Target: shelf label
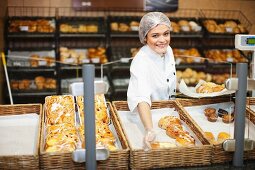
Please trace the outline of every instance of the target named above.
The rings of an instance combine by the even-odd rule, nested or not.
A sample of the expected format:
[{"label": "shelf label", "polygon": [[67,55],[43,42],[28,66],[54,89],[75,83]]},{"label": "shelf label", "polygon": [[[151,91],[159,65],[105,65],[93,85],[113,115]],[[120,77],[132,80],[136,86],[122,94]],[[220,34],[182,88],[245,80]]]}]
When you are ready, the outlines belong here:
[{"label": "shelf label", "polygon": [[123,63],[128,63],[131,58],[122,58],[119,60]]},{"label": "shelf label", "polygon": [[227,60],[229,62],[233,62],[233,58],[232,57],[228,57]]},{"label": "shelf label", "polygon": [[100,62],[100,58],[93,58],[91,59],[92,63],[99,63]]},{"label": "shelf label", "polygon": [[27,26],[20,26],[19,29],[20,27],[20,31],[28,31],[29,29],[29,27]]},{"label": "shelf label", "polygon": [[82,59],[82,61],[80,62],[85,63],[90,63],[90,60],[88,59]]},{"label": "shelf label", "polygon": [[231,27],[226,27],[226,32],[232,33],[233,32],[233,28]]},{"label": "shelf label", "polygon": [[38,64],[40,66],[46,66],[47,64],[47,62],[45,61],[39,61]]},{"label": "shelf label", "polygon": [[64,60],[64,62],[70,64],[74,63],[74,58],[68,58]]},{"label": "shelf label", "polygon": [[17,61],[14,61],[13,64],[13,66],[22,66],[22,63]]},{"label": "shelf label", "polygon": [[201,62],[201,58],[196,58],[195,56],[194,60],[196,63],[200,63]]}]

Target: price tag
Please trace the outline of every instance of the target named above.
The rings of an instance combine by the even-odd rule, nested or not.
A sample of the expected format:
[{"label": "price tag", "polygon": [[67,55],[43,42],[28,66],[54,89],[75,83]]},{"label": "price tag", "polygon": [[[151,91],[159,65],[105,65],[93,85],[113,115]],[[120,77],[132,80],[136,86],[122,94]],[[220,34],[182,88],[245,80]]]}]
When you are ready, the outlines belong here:
[{"label": "price tag", "polygon": [[228,57],[227,60],[229,62],[233,62],[233,58],[232,57]]},{"label": "price tag", "polygon": [[13,66],[22,66],[21,62],[15,61],[13,62]]},{"label": "price tag", "polygon": [[190,27],[188,26],[182,26],[181,29],[186,32],[190,31]]},{"label": "price tag", "polygon": [[233,28],[231,27],[226,27],[226,32],[232,33],[233,32]]},{"label": "price tag", "polygon": [[82,59],[82,63],[90,63],[90,60],[88,59]]},{"label": "price tag", "polygon": [[39,67],[40,66],[46,66],[47,64],[47,62],[45,60],[43,61],[44,60],[38,62]]},{"label": "price tag", "polygon": [[201,62],[201,58],[194,58],[194,60],[196,63],[200,63]]},{"label": "price tag", "polygon": [[128,63],[130,59],[131,58],[122,58],[119,60],[123,63]]},{"label": "price tag", "polygon": [[91,59],[92,63],[99,63],[100,62],[100,58],[93,58]]},{"label": "price tag", "polygon": [[26,31],[26,33],[29,29],[29,27],[27,26],[20,26],[19,29],[20,27],[20,31]]},{"label": "price tag", "polygon": [[69,59],[65,59],[64,62],[69,64],[74,63],[74,58],[67,58]]}]

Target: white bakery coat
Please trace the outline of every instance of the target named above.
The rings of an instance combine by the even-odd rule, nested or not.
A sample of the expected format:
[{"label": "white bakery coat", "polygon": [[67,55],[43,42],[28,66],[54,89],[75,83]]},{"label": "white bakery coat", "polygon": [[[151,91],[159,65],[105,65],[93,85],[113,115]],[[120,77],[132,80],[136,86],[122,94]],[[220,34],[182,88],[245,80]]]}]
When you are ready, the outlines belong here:
[{"label": "white bakery coat", "polygon": [[139,51],[134,58],[131,64],[130,71],[130,79],[127,94],[128,105],[131,112],[136,112],[138,103],[143,102],[147,102],[151,106],[151,101],[163,100],[167,100],[172,98],[176,93],[176,75],[175,62],[172,50],[172,48],[168,45],[167,52],[164,57],[162,57],[151,49],[148,45],[144,45]]}]

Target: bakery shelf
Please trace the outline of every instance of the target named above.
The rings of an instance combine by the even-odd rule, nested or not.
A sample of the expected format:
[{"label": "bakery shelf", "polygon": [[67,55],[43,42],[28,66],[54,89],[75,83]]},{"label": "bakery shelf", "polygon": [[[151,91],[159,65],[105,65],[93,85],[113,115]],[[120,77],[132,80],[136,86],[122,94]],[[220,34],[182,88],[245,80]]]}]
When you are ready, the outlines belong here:
[{"label": "bakery shelf", "polygon": [[39,72],[37,73],[42,72],[54,72],[56,71],[55,67],[39,67],[35,68],[27,67],[8,67],[8,72],[15,72],[13,73],[18,72],[28,72],[26,73],[33,72]]},{"label": "bakery shelf", "polygon": [[187,68],[200,69],[206,69],[206,65],[204,64],[196,64],[198,63],[194,64],[195,63],[191,64],[193,63],[189,64],[184,64],[176,65],[176,69],[178,70],[182,70]]},{"label": "bakery shelf", "polygon": [[8,34],[7,37],[10,38],[53,38],[56,36],[53,34],[44,33],[40,34],[20,34],[10,33],[12,34]]},{"label": "bakery shelf", "polygon": [[77,33],[72,33],[66,34],[60,33],[59,37],[62,38],[69,38],[67,37],[76,38],[74,37],[79,38],[93,37],[97,37],[102,38],[106,37],[106,35],[102,33],[100,34],[101,33],[97,33],[91,34],[93,33],[87,34],[89,33],[85,34]]},{"label": "bakery shelf", "polygon": [[[236,33],[243,34],[241,33],[246,33],[247,35],[251,29],[252,25],[249,20],[245,17],[241,11],[235,10],[215,10],[205,9],[207,10],[202,9],[201,12],[202,17],[201,15],[200,21],[203,23],[206,20],[213,20],[218,24],[223,24],[227,21],[231,21],[232,22],[231,25],[221,25],[222,26],[226,26],[224,31],[228,32],[226,33],[214,33],[210,32],[205,28],[204,28],[206,32],[206,37],[211,38],[234,38],[234,36]],[[241,24],[244,28],[235,30],[236,29],[235,26],[232,21],[234,21],[236,25],[237,24]]]},{"label": "bakery shelf", "polygon": [[19,96],[18,97],[34,96],[45,96],[56,95],[57,93],[56,94],[56,89],[52,90],[48,90],[50,89],[44,91],[34,90],[29,90],[29,92],[12,91],[12,95],[15,97]]}]

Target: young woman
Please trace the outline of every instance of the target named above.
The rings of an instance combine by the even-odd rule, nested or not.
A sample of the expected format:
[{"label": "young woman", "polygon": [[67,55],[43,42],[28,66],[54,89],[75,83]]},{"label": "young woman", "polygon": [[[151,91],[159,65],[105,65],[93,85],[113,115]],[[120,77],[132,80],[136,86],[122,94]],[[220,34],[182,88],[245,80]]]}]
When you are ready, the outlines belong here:
[{"label": "young woman", "polygon": [[151,12],[144,15],[140,21],[139,30],[139,37],[142,44],[145,44],[139,51],[134,58],[131,64],[130,71],[130,75],[131,75],[128,89],[127,96],[129,108],[131,112],[138,112],[145,129],[144,144],[144,149],[146,150],[151,148],[150,143],[155,140],[156,136],[155,131],[154,133],[150,107],[152,101],[163,100],[167,100],[172,99],[176,92],[176,75],[175,62],[173,54],[172,49],[169,45],[170,41],[170,30],[171,24],[169,18],[164,14],[160,12]]}]

